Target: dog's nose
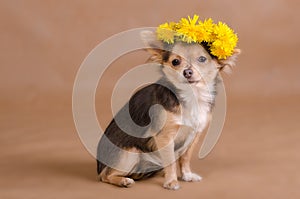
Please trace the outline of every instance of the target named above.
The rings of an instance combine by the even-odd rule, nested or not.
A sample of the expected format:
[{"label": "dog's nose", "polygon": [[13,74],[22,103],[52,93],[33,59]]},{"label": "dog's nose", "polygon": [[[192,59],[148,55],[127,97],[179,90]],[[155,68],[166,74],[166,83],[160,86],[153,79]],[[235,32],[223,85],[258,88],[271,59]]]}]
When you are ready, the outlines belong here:
[{"label": "dog's nose", "polygon": [[192,77],[193,73],[193,70],[189,69],[185,69],[183,72],[184,77],[188,79]]}]

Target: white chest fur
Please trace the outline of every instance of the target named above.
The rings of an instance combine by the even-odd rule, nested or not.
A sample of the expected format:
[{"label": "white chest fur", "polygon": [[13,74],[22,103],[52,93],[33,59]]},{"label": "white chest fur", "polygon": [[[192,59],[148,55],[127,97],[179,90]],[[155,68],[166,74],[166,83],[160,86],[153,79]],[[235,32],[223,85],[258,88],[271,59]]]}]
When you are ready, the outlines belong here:
[{"label": "white chest fur", "polygon": [[206,85],[204,88],[199,85],[194,85],[189,87],[189,89],[186,89],[178,94],[180,95],[181,109],[182,110],[180,115],[177,119],[177,124],[187,126],[193,129],[194,132],[202,132],[208,123],[209,113],[211,109],[211,102],[213,101],[213,97],[215,97],[210,94],[211,93],[208,87]]}]

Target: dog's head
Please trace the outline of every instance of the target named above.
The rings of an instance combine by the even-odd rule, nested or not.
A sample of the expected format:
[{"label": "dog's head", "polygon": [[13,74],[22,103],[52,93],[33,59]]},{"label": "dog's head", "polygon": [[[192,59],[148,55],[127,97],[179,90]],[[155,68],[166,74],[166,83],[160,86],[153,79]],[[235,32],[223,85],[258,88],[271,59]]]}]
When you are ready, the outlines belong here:
[{"label": "dog's head", "polygon": [[161,64],[163,68],[162,70],[165,75],[171,82],[176,83],[187,83],[193,85],[206,84],[214,81],[216,77],[221,70],[226,72],[230,71],[235,64],[236,59],[241,50],[235,49],[232,56],[226,58],[221,60],[217,59],[215,56],[211,55],[207,46],[196,43],[175,42],[174,44],[167,44],[161,41],[157,40],[155,33],[148,31],[144,31],[141,33],[142,39],[146,45],[147,49],[151,54],[149,61],[154,62]]}]

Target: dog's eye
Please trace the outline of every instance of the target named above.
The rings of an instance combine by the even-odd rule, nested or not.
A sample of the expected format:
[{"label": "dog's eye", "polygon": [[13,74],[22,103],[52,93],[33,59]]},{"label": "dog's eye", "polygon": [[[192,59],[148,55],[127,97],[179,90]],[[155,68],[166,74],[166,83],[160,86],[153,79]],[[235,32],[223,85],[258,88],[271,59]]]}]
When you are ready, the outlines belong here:
[{"label": "dog's eye", "polygon": [[173,66],[177,66],[181,63],[179,59],[174,59],[173,61],[172,59],[172,64]]},{"label": "dog's eye", "polygon": [[208,59],[206,57],[202,56],[201,55],[198,59],[199,62],[204,62]]}]

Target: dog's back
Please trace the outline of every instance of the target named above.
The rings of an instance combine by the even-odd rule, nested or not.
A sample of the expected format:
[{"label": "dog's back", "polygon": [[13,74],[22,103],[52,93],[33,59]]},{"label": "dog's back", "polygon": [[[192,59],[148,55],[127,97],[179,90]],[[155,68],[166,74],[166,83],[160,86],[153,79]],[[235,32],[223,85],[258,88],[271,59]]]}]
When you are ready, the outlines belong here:
[{"label": "dog's back", "polygon": [[[109,172],[113,167],[118,165],[122,155],[123,155],[122,150],[141,153],[148,153],[157,150],[157,147],[152,136],[147,137],[146,133],[147,133],[149,129],[156,125],[155,122],[159,120],[159,118],[155,118],[152,122],[149,113],[151,106],[159,104],[167,111],[176,111],[176,107],[179,107],[179,102],[172,90],[173,87],[170,83],[164,82],[164,85],[168,84],[167,87],[162,85],[160,81],[156,83],[146,86],[135,93],[131,98],[128,104],[125,105],[118,113],[108,126],[99,142],[97,150],[97,173],[100,174],[105,170],[105,172]],[[157,171],[161,170],[161,166],[155,164],[147,161],[139,161],[139,164],[134,165],[131,169],[133,170],[126,175],[128,175],[135,179],[139,179],[153,175]],[[125,119],[131,121],[126,123],[126,129],[120,128],[117,121],[120,119],[124,121],[123,115],[129,112],[129,118]],[[145,127],[140,131],[136,131],[135,126]],[[134,125],[127,125],[133,122]],[[136,134],[132,134],[132,132],[136,132]],[[160,132],[152,132],[156,134]]]}]

